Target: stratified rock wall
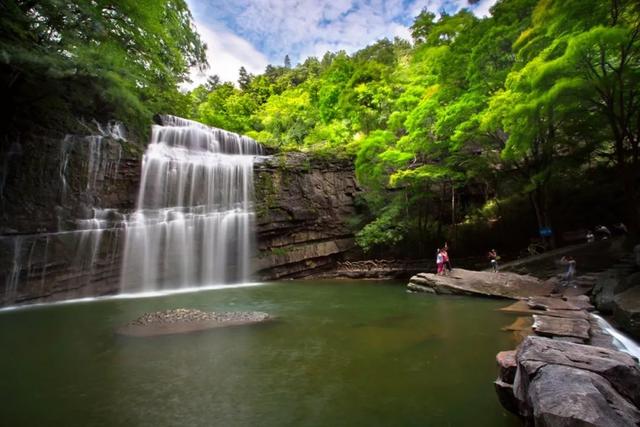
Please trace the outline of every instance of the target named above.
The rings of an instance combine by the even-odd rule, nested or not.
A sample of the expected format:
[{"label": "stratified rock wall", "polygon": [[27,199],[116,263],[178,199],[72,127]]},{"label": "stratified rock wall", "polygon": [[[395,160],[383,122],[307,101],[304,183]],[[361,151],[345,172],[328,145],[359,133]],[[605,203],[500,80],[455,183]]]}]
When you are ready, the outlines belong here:
[{"label": "stratified rock wall", "polygon": [[[140,179],[142,145],[126,139],[112,129],[93,125],[86,128],[86,134],[58,137],[30,137],[4,147],[0,160],[3,166],[0,176],[0,306],[89,297],[117,293],[120,289],[120,275],[124,245],[123,220],[135,207]],[[330,267],[354,246],[353,233],[347,223],[355,212],[354,199],[358,190],[351,161],[313,159],[301,153],[289,153],[265,157],[255,168],[256,207],[256,255],[253,263],[257,280],[305,276]]]},{"label": "stratified rock wall", "polygon": [[314,159],[300,153],[289,153],[273,156],[256,167],[255,175],[258,251],[255,263],[258,278],[263,280],[306,276],[331,267],[346,252],[354,248],[354,234],[348,223],[355,213],[354,199],[358,191],[352,162],[348,160],[334,160]]},{"label": "stratified rock wall", "polygon": [[56,137],[28,136],[3,147],[0,157],[3,166],[0,176],[0,306],[7,305],[101,295],[117,292],[120,272],[121,245],[118,226],[123,215],[134,208],[139,179],[140,159],[135,143],[126,139],[123,126],[113,123],[103,126],[96,124],[81,126],[81,134]]}]

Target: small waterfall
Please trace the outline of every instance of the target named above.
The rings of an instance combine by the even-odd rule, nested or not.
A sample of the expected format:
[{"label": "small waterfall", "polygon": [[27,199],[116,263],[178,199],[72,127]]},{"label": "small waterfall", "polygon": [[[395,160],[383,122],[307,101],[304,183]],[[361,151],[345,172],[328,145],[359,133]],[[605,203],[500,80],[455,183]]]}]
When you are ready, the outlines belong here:
[{"label": "small waterfall", "polygon": [[253,165],[255,156],[261,154],[261,146],[252,139],[192,121],[171,116],[162,116],[162,126],[152,126],[151,141],[143,157],[141,180],[136,211],[124,222],[125,244],[121,283],[122,292],[154,291],[195,286],[247,281],[250,271],[249,263],[252,247],[251,231],[253,220]]},{"label": "small waterfall", "polygon": [[613,337],[613,343],[617,349],[621,351],[630,354],[640,361],[640,345],[610,325],[607,321],[597,314],[592,314],[597,320],[600,327],[609,334]]},{"label": "small waterfall", "polygon": [[[74,289],[79,293],[79,288],[94,286],[86,292],[91,292],[107,281],[117,282],[119,275],[119,237],[124,217],[113,209],[102,209],[95,207],[100,201],[99,196],[106,182],[110,184],[118,179],[118,172],[123,153],[121,142],[126,141],[126,131],[121,123],[112,121],[104,125],[94,122],[95,126],[87,130],[99,132],[93,135],[66,135],[60,144],[56,154],[46,158],[53,162],[52,175],[59,191],[55,196],[58,204],[52,209],[57,222],[57,232],[41,232],[34,230],[30,233],[17,234],[12,228],[7,234],[0,234],[0,305],[19,303],[31,294],[47,294],[45,288],[62,291],[66,288]],[[4,203],[2,195],[12,158],[22,156],[22,147],[15,141],[8,151],[0,159],[0,164],[5,166],[0,173],[0,202]],[[84,219],[72,218],[79,211]]]}]

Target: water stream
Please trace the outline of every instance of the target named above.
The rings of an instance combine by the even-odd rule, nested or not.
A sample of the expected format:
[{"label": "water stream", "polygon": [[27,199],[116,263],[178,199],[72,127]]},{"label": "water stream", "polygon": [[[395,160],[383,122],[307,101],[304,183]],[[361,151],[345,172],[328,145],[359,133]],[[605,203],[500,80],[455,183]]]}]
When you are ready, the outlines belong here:
[{"label": "water stream", "polygon": [[597,320],[600,327],[610,335],[613,337],[613,343],[617,349],[621,351],[630,354],[640,361],[640,346],[634,341],[608,323],[605,319],[600,316],[596,314],[592,314]]}]

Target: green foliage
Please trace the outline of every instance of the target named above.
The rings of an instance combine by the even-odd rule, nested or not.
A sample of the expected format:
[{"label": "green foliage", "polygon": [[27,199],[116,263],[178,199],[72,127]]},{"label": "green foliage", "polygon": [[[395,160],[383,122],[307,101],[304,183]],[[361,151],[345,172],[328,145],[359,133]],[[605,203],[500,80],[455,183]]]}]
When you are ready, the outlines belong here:
[{"label": "green foliage", "polygon": [[205,47],[194,29],[190,12],[184,0],[156,0],[76,1],[44,0],[40,1],[6,0],[0,7],[0,76],[5,102],[12,106],[12,114],[4,117],[3,131],[7,133],[21,132],[34,126],[34,122],[46,128],[64,128],[69,118],[83,116],[103,119],[121,119],[139,130],[147,127],[153,113],[162,112],[188,113],[189,107],[188,97],[178,92],[177,85],[185,80],[190,66],[206,66]]},{"label": "green foliage", "polygon": [[356,234],[356,243],[366,252],[370,252],[378,247],[392,247],[400,243],[405,237],[408,230],[404,224],[400,219],[401,213],[401,208],[395,204],[386,209],[373,221],[368,224]]}]

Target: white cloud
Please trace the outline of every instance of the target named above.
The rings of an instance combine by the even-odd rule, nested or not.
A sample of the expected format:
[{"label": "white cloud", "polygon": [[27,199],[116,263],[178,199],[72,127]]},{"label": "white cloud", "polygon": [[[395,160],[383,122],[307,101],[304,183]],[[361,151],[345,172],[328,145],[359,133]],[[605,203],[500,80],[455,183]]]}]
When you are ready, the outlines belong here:
[{"label": "white cloud", "polygon": [[269,62],[264,54],[257,50],[251,43],[228,30],[206,26],[200,22],[196,22],[197,30],[201,38],[207,45],[207,58],[210,68],[203,71],[193,69],[190,76],[193,83],[184,85],[184,89],[191,89],[205,82],[209,76],[216,74],[224,81],[236,82],[238,78],[238,71],[243,65],[247,71],[254,74],[262,73]]},{"label": "white cloud", "polygon": [[490,13],[489,9],[495,4],[497,0],[481,0],[473,10],[473,12],[476,16],[481,17],[485,17],[490,16]]},{"label": "white cloud", "polygon": [[273,61],[280,63],[285,54],[289,54],[294,60],[302,60],[309,55],[317,55],[320,46],[330,46],[334,49],[344,49],[350,52],[363,47],[385,37],[392,38],[397,35],[407,37],[409,32],[401,22],[406,21],[406,11],[401,0],[337,0],[333,1],[301,0],[237,0],[233,6],[242,11],[233,17],[234,24],[240,32],[253,40],[260,40],[261,48]]},{"label": "white cloud", "polygon": [[285,55],[289,55],[294,64],[311,56],[321,57],[325,52],[343,50],[352,53],[380,39],[399,37],[410,40],[410,31],[408,27],[424,7],[438,15],[443,9],[452,14],[464,7],[471,9],[476,16],[487,16],[490,8],[497,0],[480,0],[476,5],[470,6],[467,0],[414,0],[410,2],[399,0],[235,0],[231,2],[224,0],[187,0],[193,12],[201,34],[209,46],[209,56],[213,70],[208,73],[216,73],[226,80],[237,80],[237,69],[243,64],[249,72],[261,72],[268,63],[282,65]]}]

